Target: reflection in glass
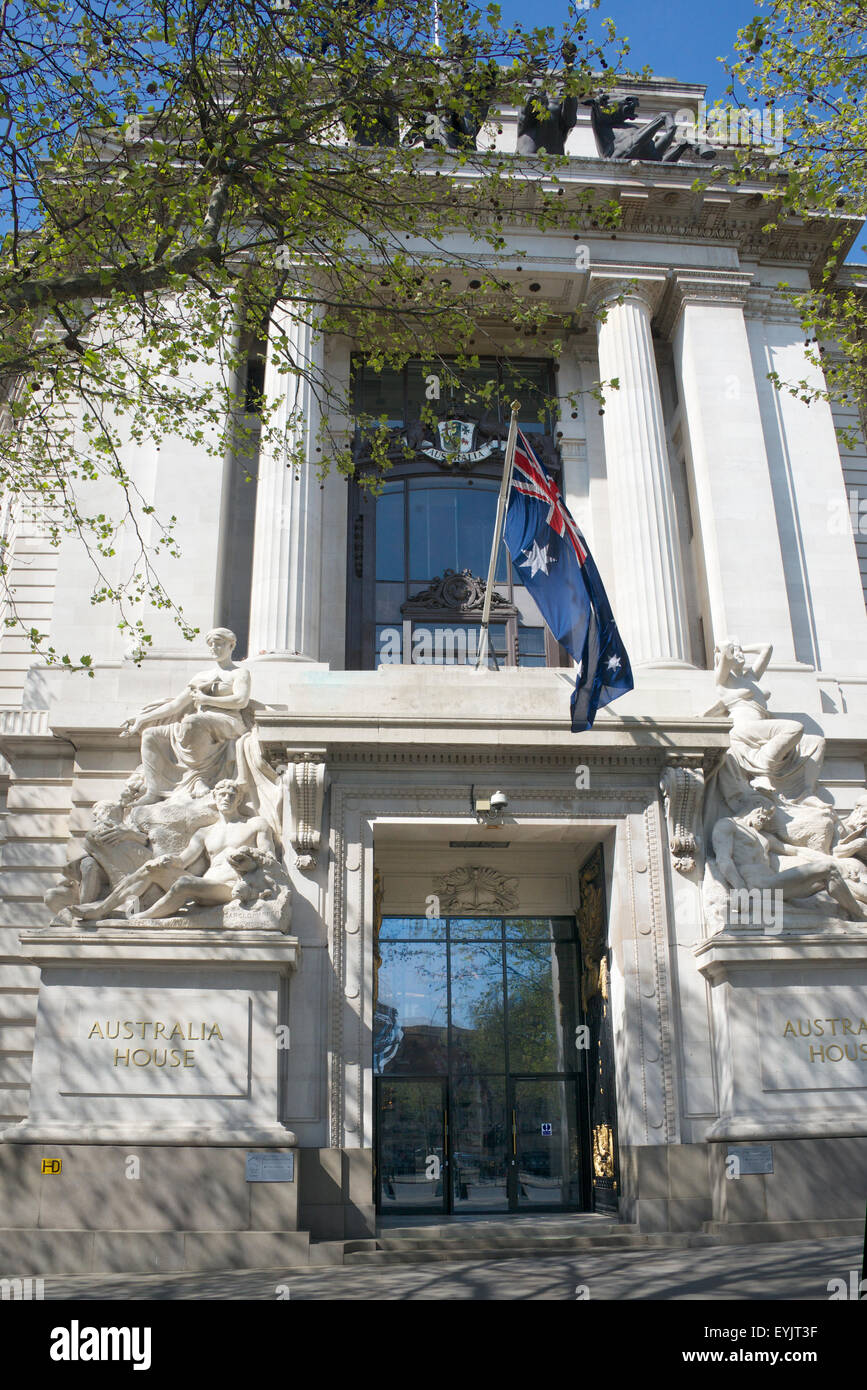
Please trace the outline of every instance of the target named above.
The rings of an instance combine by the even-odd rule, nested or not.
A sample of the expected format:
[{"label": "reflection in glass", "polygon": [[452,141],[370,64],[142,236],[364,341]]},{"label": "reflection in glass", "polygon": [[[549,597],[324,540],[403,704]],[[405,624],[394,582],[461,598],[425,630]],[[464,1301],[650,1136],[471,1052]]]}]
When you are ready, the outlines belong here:
[{"label": "reflection in glass", "polygon": [[[483,916],[433,920],[420,916],[383,918],[379,938],[381,956],[374,1019],[374,1060],[382,1109],[379,1192],[382,1209],[492,1211],[580,1205],[581,1174],[578,1146],[578,1082],[587,1060],[575,1032],[581,1020],[579,962],[574,921],[558,918],[507,918]],[[439,1104],[449,1107],[448,1128],[436,1110]]]},{"label": "reflection in glass", "polygon": [[452,1065],[461,1074],[493,1072],[505,1072],[505,1034],[504,1023],[502,947],[500,943],[474,943],[465,945],[453,944],[450,949],[451,983],[451,1031]]},{"label": "reflection in glass", "polygon": [[[463,483],[455,484],[445,479],[425,479],[410,483],[409,500],[409,577],[411,584],[427,585],[435,575],[442,575],[447,568],[457,572],[467,569],[478,575],[486,575],[496,511],[498,484],[477,479],[472,491]],[[506,547],[501,547],[496,578],[500,583],[507,580]]]},{"label": "reflection in glass", "polygon": [[405,581],[404,546],[404,504],[402,483],[385,483],[382,494],[378,498],[376,504],[376,580],[381,581]]},{"label": "reflection in glass", "polygon": [[502,933],[502,920],[498,918],[481,917],[477,918],[460,918],[452,917],[449,924],[451,940],[469,940],[486,939],[500,941]]},{"label": "reflection in glass", "polygon": [[393,942],[384,953],[378,976],[377,1025],[378,1034],[383,1034],[386,1011],[393,1011],[388,1035],[379,1039],[381,1051],[374,1058],[375,1071],[389,1075],[413,1073],[441,1073],[447,1070],[447,1045],[448,1019],[445,945],[440,943]]},{"label": "reflection in glass", "polygon": [[446,920],[440,918],[383,916],[379,933],[379,941],[399,939],[433,939],[437,940],[444,939],[446,934]]},{"label": "reflection in glass", "polygon": [[379,1086],[379,1180],[382,1206],[385,1211],[391,1206],[431,1210],[443,1210],[444,1176],[444,1129],[443,1086],[441,1082],[401,1080]]},{"label": "reflection in glass", "polygon": [[578,1145],[574,1083],[561,1079],[515,1079],[514,1086],[517,1204],[521,1207],[577,1204],[580,1199]]},{"label": "reflection in glass", "polygon": [[557,1005],[556,961],[551,943],[540,943],[533,945],[509,946],[507,953],[507,985],[508,989],[510,1066],[513,1071],[542,1072],[563,1070],[563,1046],[561,1022]]},{"label": "reflection in glass", "polygon": [[454,1211],[466,1212],[478,1210],[506,1209],[508,1205],[507,1175],[511,1144],[508,1121],[505,1078],[500,1077],[475,1077],[453,1085],[451,1103],[452,1169],[451,1175]]},{"label": "reflection in glass", "polygon": [[517,940],[551,940],[553,921],[549,918],[507,918],[505,922],[505,933],[507,938]]}]

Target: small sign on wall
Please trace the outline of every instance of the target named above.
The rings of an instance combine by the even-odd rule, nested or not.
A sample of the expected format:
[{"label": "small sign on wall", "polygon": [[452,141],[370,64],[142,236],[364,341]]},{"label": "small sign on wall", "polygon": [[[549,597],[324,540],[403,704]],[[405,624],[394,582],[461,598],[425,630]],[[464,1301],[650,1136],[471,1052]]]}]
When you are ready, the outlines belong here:
[{"label": "small sign on wall", "polygon": [[727,1152],[727,1165],[731,1165],[738,1176],[774,1174],[773,1145],[729,1145]]},{"label": "small sign on wall", "polygon": [[60,1173],[62,1169],[62,1160],[57,1158],[43,1158],[41,1164],[41,1171],[43,1175],[50,1174],[55,1175]]},{"label": "small sign on wall", "polygon": [[261,1153],[248,1153],[246,1157],[245,1182],[294,1182],[294,1171],[295,1157],[294,1153],[280,1153],[265,1152]]}]

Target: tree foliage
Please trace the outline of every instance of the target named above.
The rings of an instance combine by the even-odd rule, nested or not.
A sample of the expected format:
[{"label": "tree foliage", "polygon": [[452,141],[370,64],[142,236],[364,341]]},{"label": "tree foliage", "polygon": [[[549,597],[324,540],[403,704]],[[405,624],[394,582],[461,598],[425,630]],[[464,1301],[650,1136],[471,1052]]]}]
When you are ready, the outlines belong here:
[{"label": "tree foliage", "polygon": [[[824,371],[824,384],[816,379],[782,383],[805,401],[824,398],[867,411],[867,309],[863,291],[841,269],[855,230],[867,215],[867,4],[862,0],[758,0],[756,17],[738,33],[730,94],[745,93],[747,101],[784,111],[785,141],[766,195],[775,205],[770,226],[787,217],[824,215],[850,224],[838,233],[810,292],[792,292],[790,298],[800,312],[808,339],[808,360]],[[749,153],[740,158],[736,176],[750,160]]]},{"label": "tree foliage", "polygon": [[[436,363],[447,347],[454,372],[495,346],[486,322],[507,323],[517,345],[549,318],[543,295],[528,302],[510,272],[506,229],[612,225],[617,213],[602,201],[562,197],[554,158],[538,157],[545,188],[514,177],[514,159],[449,133],[524,101],[545,72],[565,93],[588,94],[611,82],[619,60],[612,30],[601,44],[590,41],[580,11],[566,30],[504,28],[497,7],[438,0],[438,47],[432,43],[433,5],[389,0],[9,0],[0,9],[0,174],[4,213],[0,277],[0,387],[5,404],[0,441],[0,484],[17,505],[34,507],[55,542],[71,531],[88,547],[95,566],[94,600],[120,604],[120,621],[147,645],[147,603],[170,608],[188,637],[193,631],[173,602],[160,559],[178,549],[174,517],[159,516],[138,488],[130,451],[185,440],[222,458],[244,427],[244,363],[263,345],[274,303],[287,298],[324,333],[346,333],[375,366],[400,366],[411,356]],[[311,380],[323,410],[322,458],[351,473],[353,460],[328,425],[349,410],[337,387],[296,352],[289,334],[273,347],[281,371]],[[262,447],[279,447],[281,424],[262,400]],[[369,421],[375,446],[385,467],[382,422]],[[21,623],[9,593],[6,624]],[[32,630],[33,645],[45,652],[44,637]],[[465,273],[450,278],[454,255]]]}]

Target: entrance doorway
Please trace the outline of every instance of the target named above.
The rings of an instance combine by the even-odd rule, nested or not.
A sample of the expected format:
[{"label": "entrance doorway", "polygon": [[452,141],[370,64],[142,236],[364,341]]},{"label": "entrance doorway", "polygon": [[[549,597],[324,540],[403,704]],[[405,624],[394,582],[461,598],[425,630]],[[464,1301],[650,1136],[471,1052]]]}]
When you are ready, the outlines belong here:
[{"label": "entrance doorway", "polygon": [[573,918],[467,918],[383,917],[381,928],[374,1044],[377,1204],[380,1213],[457,1214],[590,1209],[590,1156],[585,1047],[581,1039],[580,952]]}]

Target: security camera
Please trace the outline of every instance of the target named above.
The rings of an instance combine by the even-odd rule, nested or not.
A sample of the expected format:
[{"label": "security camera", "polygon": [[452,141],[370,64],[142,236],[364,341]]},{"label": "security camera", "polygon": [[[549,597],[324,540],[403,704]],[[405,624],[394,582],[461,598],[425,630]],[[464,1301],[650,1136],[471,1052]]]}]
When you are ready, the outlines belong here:
[{"label": "security camera", "polygon": [[492,812],[501,813],[508,807],[508,798],[502,791],[498,790],[490,796],[490,807]]}]

